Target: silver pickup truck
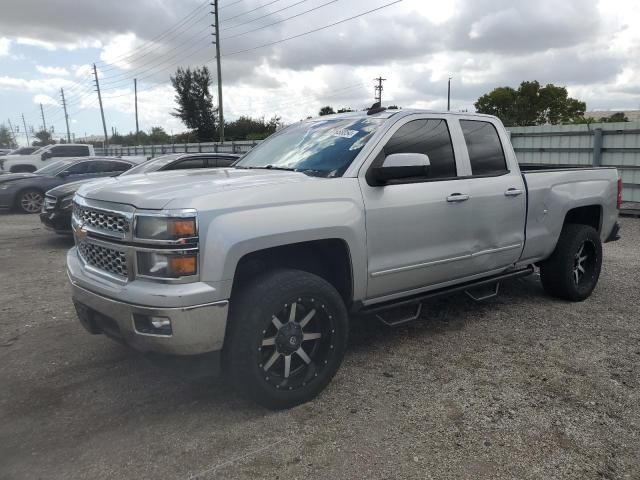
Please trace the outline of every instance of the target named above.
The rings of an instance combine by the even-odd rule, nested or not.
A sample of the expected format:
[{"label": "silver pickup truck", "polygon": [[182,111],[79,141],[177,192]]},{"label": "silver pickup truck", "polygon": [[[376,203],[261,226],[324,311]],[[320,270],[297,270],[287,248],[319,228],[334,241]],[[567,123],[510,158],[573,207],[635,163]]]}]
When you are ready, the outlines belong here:
[{"label": "silver pickup truck", "polygon": [[621,184],[613,167],[521,172],[508,135],[500,121],[492,116],[376,109],[299,122],[271,136],[230,168],[131,175],[84,186],[75,195],[72,220],[76,245],[67,255],[68,274],[79,319],[89,332],[106,334],[143,352],[189,355],[215,352],[232,382],[250,397],[268,407],[286,408],[312,399],[329,383],[342,361],[347,343],[349,316],[362,314],[395,326],[418,317],[424,299],[463,290],[477,300],[495,295],[500,281],[531,274],[538,265],[543,286],[552,296],[571,301],[585,300],[597,284],[602,262],[602,243],[617,239]]}]

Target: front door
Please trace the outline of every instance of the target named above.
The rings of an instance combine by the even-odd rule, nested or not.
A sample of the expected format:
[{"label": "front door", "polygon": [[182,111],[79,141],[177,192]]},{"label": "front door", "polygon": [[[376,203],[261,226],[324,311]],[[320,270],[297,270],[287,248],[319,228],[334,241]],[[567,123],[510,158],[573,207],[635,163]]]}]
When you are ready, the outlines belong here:
[{"label": "front door", "polygon": [[[368,282],[367,297],[371,299],[385,297],[391,294],[415,290],[468,276],[472,270],[471,254],[473,243],[471,223],[471,188],[473,179],[458,178],[461,166],[457,165],[448,125],[444,119],[426,116],[412,116],[404,119],[390,130],[373,153],[374,160],[360,172],[360,181],[365,203],[368,263]],[[422,153],[428,156],[431,164],[425,177],[393,182],[383,186],[376,186],[367,178],[372,166],[381,164],[386,156],[395,153]]]}]

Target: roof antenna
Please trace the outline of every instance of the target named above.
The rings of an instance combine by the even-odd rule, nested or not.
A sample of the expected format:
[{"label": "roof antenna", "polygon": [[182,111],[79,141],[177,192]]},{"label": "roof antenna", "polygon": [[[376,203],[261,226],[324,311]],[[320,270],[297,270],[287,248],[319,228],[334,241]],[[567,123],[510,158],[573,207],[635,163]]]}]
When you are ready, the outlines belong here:
[{"label": "roof antenna", "polygon": [[381,102],[375,102],[367,111],[367,115],[374,115],[374,114],[382,112],[386,110],[386,108],[381,106]]}]

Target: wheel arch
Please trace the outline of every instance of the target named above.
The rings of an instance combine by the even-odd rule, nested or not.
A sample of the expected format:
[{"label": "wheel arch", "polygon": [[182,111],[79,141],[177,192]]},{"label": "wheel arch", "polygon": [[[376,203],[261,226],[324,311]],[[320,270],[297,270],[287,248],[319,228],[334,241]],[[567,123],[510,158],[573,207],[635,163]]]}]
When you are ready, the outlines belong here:
[{"label": "wheel arch", "polygon": [[345,240],[338,238],[327,238],[280,245],[261,249],[247,253],[241,257],[236,265],[231,292],[232,296],[248,281],[264,273],[280,268],[284,268],[300,270],[317,275],[331,284],[338,291],[348,309],[352,303],[354,296],[354,285],[353,266],[349,246]]},{"label": "wheel arch", "polygon": [[591,226],[600,234],[602,229],[603,211],[603,207],[598,204],[592,204],[590,205],[586,205],[573,208],[567,211],[564,219],[563,226],[567,224],[579,224]]}]

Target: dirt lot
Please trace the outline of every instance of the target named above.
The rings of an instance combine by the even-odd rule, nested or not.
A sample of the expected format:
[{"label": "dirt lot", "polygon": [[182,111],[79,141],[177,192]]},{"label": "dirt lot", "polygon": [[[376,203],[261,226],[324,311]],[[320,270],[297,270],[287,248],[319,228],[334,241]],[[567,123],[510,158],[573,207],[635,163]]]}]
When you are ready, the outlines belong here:
[{"label": "dirt lot", "polygon": [[547,298],[535,276],[505,284],[499,297],[478,305],[462,295],[427,304],[425,319],[394,331],[370,323],[354,322],[346,362],[328,389],[315,401],[286,412],[268,412],[239,398],[220,381],[162,370],[107,338],[87,334],[74,317],[63,262],[71,241],[43,231],[36,216],[1,214],[0,225],[0,478],[137,478],[278,478],[282,479],[375,478],[640,478],[640,287],[640,220],[623,219],[623,240],[605,246],[604,274],[592,298],[576,305]]}]

